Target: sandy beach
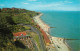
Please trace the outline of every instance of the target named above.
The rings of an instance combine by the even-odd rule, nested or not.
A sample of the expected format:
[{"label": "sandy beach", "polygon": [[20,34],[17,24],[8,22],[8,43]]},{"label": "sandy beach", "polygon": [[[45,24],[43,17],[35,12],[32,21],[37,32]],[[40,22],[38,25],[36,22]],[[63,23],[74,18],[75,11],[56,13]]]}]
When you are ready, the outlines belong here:
[{"label": "sandy beach", "polygon": [[[50,47],[54,47],[54,48],[50,48],[50,50],[47,51],[70,51],[67,45],[64,43],[64,38],[58,38],[58,37],[54,37],[50,35],[48,32],[49,32],[49,29],[51,28],[40,19],[40,16],[42,16],[43,14],[40,14],[41,15],[36,16],[33,18],[35,22],[37,23],[46,33],[51,42]],[[54,48],[56,48],[54,49]],[[55,50],[56,49],[56,50]]]},{"label": "sandy beach", "polygon": [[53,37],[52,36],[52,40],[55,46],[58,51],[69,51],[69,49],[65,43],[64,44],[64,39],[63,38]]}]

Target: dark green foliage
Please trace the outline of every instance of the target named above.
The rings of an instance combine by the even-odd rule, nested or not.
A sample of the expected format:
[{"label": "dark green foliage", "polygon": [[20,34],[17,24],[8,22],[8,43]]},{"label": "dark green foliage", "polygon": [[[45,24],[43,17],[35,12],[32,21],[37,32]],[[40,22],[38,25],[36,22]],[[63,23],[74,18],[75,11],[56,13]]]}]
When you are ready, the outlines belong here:
[{"label": "dark green foliage", "polygon": [[16,42],[15,40],[15,45],[16,47],[25,48],[23,49],[27,48],[25,46],[21,41],[17,40]]},{"label": "dark green foliage", "polygon": [[2,20],[0,16],[0,22],[1,20],[0,27],[0,51],[2,51],[2,49],[4,49],[8,46],[7,44],[12,38],[13,40],[13,35],[11,31],[8,26],[9,24],[6,20],[5,22],[6,19],[5,18],[3,19]]}]

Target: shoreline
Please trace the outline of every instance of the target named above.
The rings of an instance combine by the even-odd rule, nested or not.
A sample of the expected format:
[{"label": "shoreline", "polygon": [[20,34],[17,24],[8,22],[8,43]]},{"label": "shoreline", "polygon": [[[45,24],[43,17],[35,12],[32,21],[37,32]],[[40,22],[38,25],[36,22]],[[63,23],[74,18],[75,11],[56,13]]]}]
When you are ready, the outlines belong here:
[{"label": "shoreline", "polygon": [[[55,51],[57,50],[58,51],[65,51],[63,50],[67,51],[71,51],[70,50],[68,46],[65,42],[65,39],[63,38],[54,37],[49,34],[49,29],[50,29],[49,25],[48,25],[44,22],[42,21],[40,17],[44,14],[41,13],[40,15],[36,16],[33,18],[36,23],[42,28],[48,37],[51,42],[51,44],[50,45],[54,47],[55,47],[56,50],[54,50]],[[52,49],[52,48],[51,47],[51,49]]]}]

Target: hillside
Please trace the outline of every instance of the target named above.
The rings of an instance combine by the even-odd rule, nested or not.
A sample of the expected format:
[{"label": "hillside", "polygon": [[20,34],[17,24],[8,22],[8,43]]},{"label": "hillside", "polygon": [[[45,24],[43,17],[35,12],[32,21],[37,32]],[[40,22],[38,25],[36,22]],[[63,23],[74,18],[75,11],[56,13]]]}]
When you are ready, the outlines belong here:
[{"label": "hillside", "polygon": [[[34,48],[29,48],[27,46],[25,46],[25,43],[26,43],[25,41],[21,41],[22,40],[16,39],[16,41],[14,40],[14,37],[16,37],[16,36],[14,36],[14,34],[13,33],[17,33],[17,32],[24,32],[24,31],[27,31],[27,33],[25,33],[30,35],[32,33],[38,37],[36,34],[36,33],[34,34],[33,30],[32,32],[30,32],[31,31],[31,28],[29,26],[18,25],[18,24],[31,25],[33,26],[37,25],[34,23],[33,19],[32,19],[34,16],[38,15],[39,13],[34,11],[30,11],[25,9],[20,9],[20,8],[3,8],[3,9],[0,9],[0,51],[23,51],[24,50],[24,51],[32,51],[32,49],[34,49]],[[31,42],[33,46],[33,43]],[[30,30],[30,31],[27,30]],[[31,36],[33,36],[31,35]],[[28,40],[29,41],[29,40]],[[31,41],[31,40],[30,40]]]}]

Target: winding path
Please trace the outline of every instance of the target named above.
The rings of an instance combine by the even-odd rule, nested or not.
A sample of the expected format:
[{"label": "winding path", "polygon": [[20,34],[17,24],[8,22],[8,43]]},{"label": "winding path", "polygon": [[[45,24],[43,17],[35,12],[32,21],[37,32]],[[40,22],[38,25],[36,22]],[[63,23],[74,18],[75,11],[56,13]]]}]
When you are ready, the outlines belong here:
[{"label": "winding path", "polygon": [[44,43],[43,38],[40,31],[36,28],[30,25],[24,25],[27,26],[31,27],[31,29],[39,35],[40,42],[41,48],[42,51],[46,51],[46,48]]}]

